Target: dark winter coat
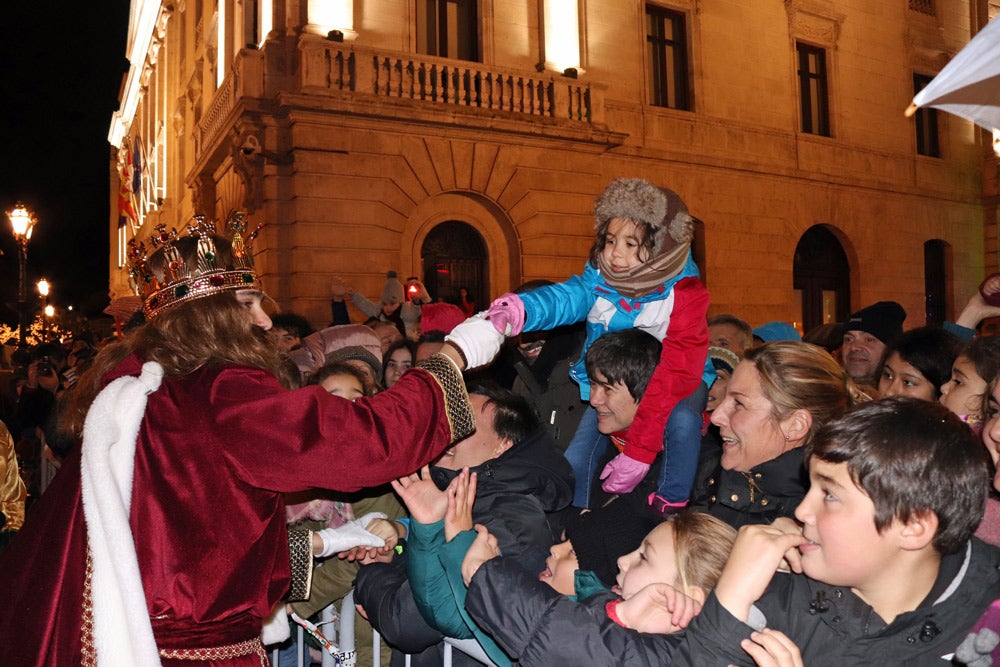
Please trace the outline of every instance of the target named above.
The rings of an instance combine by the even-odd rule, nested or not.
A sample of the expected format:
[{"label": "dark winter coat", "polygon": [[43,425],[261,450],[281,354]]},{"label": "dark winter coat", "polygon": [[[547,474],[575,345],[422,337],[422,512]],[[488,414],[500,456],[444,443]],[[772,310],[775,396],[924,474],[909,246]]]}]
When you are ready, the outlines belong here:
[{"label": "dark winter coat", "polygon": [[582,325],[570,327],[561,327],[551,331],[534,363],[529,365],[519,352],[513,366],[516,376],[512,390],[526,399],[561,451],[565,451],[574,436],[587,404],[580,399],[579,387],[568,373],[580,355],[585,337]]},{"label": "dark winter coat", "polygon": [[609,591],[596,594],[580,603],[560,594],[544,583],[524,572],[515,564],[501,558],[484,563],[471,581],[466,598],[466,610],[484,632],[490,635],[520,667],[567,665],[609,666],[624,665],[640,667],[669,665],[674,648],[680,641],[681,634],[644,634],[620,626],[608,617],[605,605],[618,597]]},{"label": "dark winter coat", "polygon": [[803,463],[803,448],[798,447],[753,468],[748,473],[718,468],[708,483],[707,495],[692,502],[692,509],[708,513],[736,528],[749,524],[771,524],[777,517],[793,517],[795,510],[809,489],[809,479]]},{"label": "dark winter coat", "polygon": [[708,667],[715,665],[754,665],[739,643],[755,629],[764,626],[783,632],[800,648],[804,664],[813,667],[834,666],[949,665],[951,655],[988,606],[1000,596],[1000,549],[974,539],[961,552],[943,558],[938,578],[926,601],[915,610],[901,614],[888,625],[863,601],[849,589],[820,583],[803,575],[778,574],[751,612],[752,627],[731,615],[712,593],[698,618],[691,623],[675,656],[673,665]]},{"label": "dark winter coat", "polygon": [[[539,429],[497,457],[471,470],[478,473],[478,484],[473,513],[473,522],[485,525],[496,538],[502,552],[516,559],[526,571],[541,572],[552,540],[545,513],[559,511],[571,502],[573,491],[573,476],[569,464],[555,448],[550,437],[543,429]],[[417,653],[441,641],[442,635],[427,624],[419,612],[406,576],[405,563],[395,562],[388,564],[375,564],[361,567],[356,583],[355,600],[365,608],[372,624],[391,646],[408,653]],[[438,487],[444,489],[459,472],[431,466],[431,475]]]},{"label": "dark winter coat", "polygon": [[[484,524],[496,538],[502,553],[516,556],[534,550],[541,550],[543,562],[552,543],[552,537],[544,516],[565,508],[572,501],[574,486],[572,470],[568,462],[555,447],[551,438],[544,429],[538,429],[497,457],[469,470],[478,474],[478,484],[473,513],[474,522]],[[431,465],[431,475],[439,489],[444,490],[460,472]]]}]

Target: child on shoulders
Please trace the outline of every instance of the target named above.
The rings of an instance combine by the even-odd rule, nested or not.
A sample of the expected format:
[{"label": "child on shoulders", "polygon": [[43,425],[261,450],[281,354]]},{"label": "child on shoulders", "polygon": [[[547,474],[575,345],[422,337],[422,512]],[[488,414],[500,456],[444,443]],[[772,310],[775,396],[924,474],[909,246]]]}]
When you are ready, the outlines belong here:
[{"label": "child on shoulders", "polygon": [[[678,194],[639,178],[614,180],[595,203],[595,240],[584,272],[560,284],[550,285],[518,295],[506,294],[494,301],[487,315],[500,333],[508,336],[586,321],[587,335],[581,358],[569,374],[580,386],[581,400],[590,400],[591,381],[584,363],[587,349],[603,334],[637,327],[654,336],[663,343],[660,360],[620,452],[601,472],[604,492],[629,493],[643,480],[657,456],[663,451],[663,463],[649,504],[667,515],[687,505],[697,466],[702,412],[714,372],[706,362],[708,342],[707,315],[709,297],[690,252],[694,221]],[[591,508],[590,486],[597,474],[597,465],[608,444],[609,430],[601,427],[607,414],[588,408],[566,453],[578,481],[573,505]]]}]

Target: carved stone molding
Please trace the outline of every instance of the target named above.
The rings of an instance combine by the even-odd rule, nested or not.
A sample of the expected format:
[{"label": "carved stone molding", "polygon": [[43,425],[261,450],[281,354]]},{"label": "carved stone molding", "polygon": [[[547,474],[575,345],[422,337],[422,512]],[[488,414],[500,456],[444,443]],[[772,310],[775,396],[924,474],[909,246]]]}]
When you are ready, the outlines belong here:
[{"label": "carved stone molding", "polygon": [[[245,200],[242,206],[251,214],[263,206],[263,191],[262,184],[263,178],[264,156],[259,149],[260,143],[264,128],[255,123],[249,122],[239,122],[229,130],[230,147],[229,152],[232,158],[234,171],[242,181],[245,191]],[[246,147],[254,145],[258,146],[258,150],[252,151]]]},{"label": "carved stone molding", "polygon": [[211,174],[201,174],[193,178],[189,183],[193,211],[211,216],[215,209],[215,185],[213,180]]},{"label": "carved stone molding", "polygon": [[795,39],[801,39],[826,48],[836,49],[846,15],[835,11],[825,3],[821,3],[814,0],[785,0],[785,6],[788,17],[790,34]]},{"label": "carved stone molding", "polygon": [[903,36],[904,45],[910,67],[915,70],[926,74],[935,73],[945,66],[954,54],[953,50],[949,49],[945,41],[942,29],[935,20],[922,21],[912,20],[907,23]]}]

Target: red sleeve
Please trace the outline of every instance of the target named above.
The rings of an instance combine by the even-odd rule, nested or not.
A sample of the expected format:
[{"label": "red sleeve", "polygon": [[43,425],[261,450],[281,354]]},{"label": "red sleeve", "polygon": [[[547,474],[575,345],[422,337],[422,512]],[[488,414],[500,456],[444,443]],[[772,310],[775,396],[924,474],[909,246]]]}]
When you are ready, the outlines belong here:
[{"label": "red sleeve", "polygon": [[691,394],[702,380],[709,339],[707,321],[709,293],[698,278],[689,277],[674,284],[674,303],[659,362],[640,402],[633,422],[628,431],[627,443],[624,453],[632,459],[651,464],[658,453],[663,450],[663,435],[666,422],[677,403]]},{"label": "red sleeve", "polygon": [[329,394],[318,385],[284,392],[273,377],[252,369],[232,368],[219,373],[210,395],[219,431],[225,434],[227,457],[242,478],[254,486],[284,492],[316,488],[332,489],[346,492],[379,485],[413,472],[432,460],[447,447],[452,438],[444,391],[431,374],[418,368],[404,374],[392,389],[354,402]]}]

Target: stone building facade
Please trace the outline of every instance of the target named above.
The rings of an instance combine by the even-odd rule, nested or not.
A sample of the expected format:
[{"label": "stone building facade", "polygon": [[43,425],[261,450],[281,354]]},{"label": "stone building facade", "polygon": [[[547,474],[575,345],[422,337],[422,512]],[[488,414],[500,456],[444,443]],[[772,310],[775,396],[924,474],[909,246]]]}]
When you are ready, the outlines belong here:
[{"label": "stone building facade", "polygon": [[[842,318],[851,310],[881,299],[897,299],[909,311],[908,328],[955,314],[987,271],[997,271],[998,164],[985,134],[967,122],[941,113],[902,114],[919,85],[934,75],[998,9],[987,0],[648,0],[133,0],[128,56],[132,65],[110,130],[112,199],[131,198],[137,216],[120,225],[118,205],[112,205],[110,287],[117,295],[128,292],[122,254],[127,237],[148,235],[158,223],[180,228],[196,211],[221,219],[237,208],[266,223],[255,246],[266,290],[284,309],[299,312],[319,326],[329,323],[329,284],[335,275],[377,300],[387,270],[423,277],[434,297],[453,298],[465,286],[480,304],[528,279],[561,280],[581,270],[593,238],[592,201],[615,176],[640,176],[678,191],[700,222],[695,251],[716,312],[733,312],[756,324],[777,318],[808,326]],[[119,174],[132,161],[131,180],[122,187]]]}]

